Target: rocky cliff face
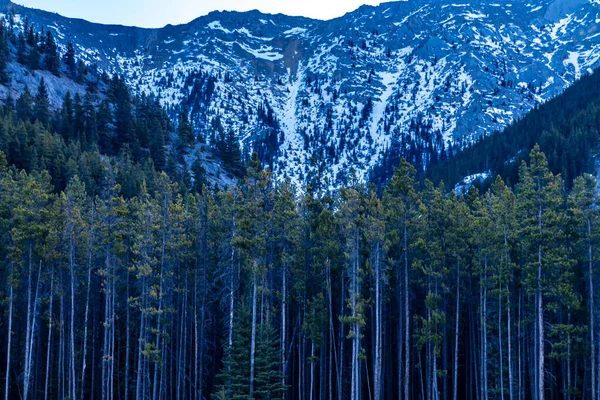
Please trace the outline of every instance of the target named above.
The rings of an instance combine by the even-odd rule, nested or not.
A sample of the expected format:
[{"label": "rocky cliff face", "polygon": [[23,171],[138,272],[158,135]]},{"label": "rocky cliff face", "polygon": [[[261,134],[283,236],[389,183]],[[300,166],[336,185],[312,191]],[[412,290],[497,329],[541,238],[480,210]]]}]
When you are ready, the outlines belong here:
[{"label": "rocky cliff face", "polygon": [[422,167],[447,151],[449,146],[459,146],[506,126],[539,104],[557,95],[582,75],[597,67],[600,57],[600,4],[584,0],[552,1],[545,0],[484,2],[480,1],[416,1],[384,3],[377,7],[365,6],[336,20],[326,21],[251,12],[215,12],[184,25],[152,29],[99,25],[7,3],[1,7],[7,17],[11,14],[17,26],[27,19],[37,27],[52,29],[61,46],[73,41],[80,58],[106,72],[123,74],[136,92],[156,95],[174,113],[182,106],[190,111],[197,133],[210,138],[215,132],[233,130],[246,148],[257,150],[280,178],[287,177],[301,184],[317,173],[333,188],[354,175],[361,179],[395,147]]}]

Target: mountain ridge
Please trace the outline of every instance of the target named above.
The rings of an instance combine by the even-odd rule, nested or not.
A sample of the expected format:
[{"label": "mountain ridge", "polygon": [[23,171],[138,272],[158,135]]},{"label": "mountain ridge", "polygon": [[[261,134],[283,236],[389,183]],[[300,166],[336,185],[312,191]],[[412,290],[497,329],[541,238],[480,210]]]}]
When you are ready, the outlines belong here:
[{"label": "mountain ridge", "polygon": [[247,152],[256,150],[279,178],[289,177],[300,186],[316,175],[322,175],[331,189],[343,184],[354,175],[362,179],[390,152],[400,152],[421,170],[458,148],[501,129],[542,103],[556,96],[581,76],[600,64],[600,5],[588,1],[470,2],[462,4],[442,0],[436,1],[387,2],[376,6],[363,6],[343,16],[327,21],[259,12],[212,12],[185,24],[152,29],[97,24],[10,4],[3,9],[33,23],[53,30],[62,49],[70,40],[85,63],[112,74],[121,74],[136,92],[156,96],[175,116],[182,108],[189,111],[196,135],[208,138],[222,131],[234,130]]}]

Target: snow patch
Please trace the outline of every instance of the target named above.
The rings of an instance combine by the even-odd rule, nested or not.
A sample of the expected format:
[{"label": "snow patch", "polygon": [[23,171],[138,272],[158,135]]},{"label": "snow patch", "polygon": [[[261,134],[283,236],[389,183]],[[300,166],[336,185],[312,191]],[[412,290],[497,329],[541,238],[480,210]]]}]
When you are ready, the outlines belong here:
[{"label": "snow patch", "polygon": [[273,51],[273,47],[269,46],[263,46],[258,50],[253,49],[246,45],[236,42],[241,48],[252,55],[257,58],[262,59],[273,62],[282,59],[284,56],[281,54]]},{"label": "snow patch", "polygon": [[296,27],[283,32],[283,35],[287,37],[295,35],[299,35],[304,33],[308,30],[305,28]]},{"label": "snow patch", "polygon": [[207,25],[208,27],[209,28],[213,30],[219,30],[229,34],[232,32],[221,25],[220,21],[213,21]]},{"label": "snow patch", "polygon": [[568,58],[563,61],[564,66],[570,65],[569,64],[573,66],[575,73],[575,78],[579,80],[581,73],[579,62],[579,58],[580,56],[578,52],[574,52],[570,51],[569,54]]}]

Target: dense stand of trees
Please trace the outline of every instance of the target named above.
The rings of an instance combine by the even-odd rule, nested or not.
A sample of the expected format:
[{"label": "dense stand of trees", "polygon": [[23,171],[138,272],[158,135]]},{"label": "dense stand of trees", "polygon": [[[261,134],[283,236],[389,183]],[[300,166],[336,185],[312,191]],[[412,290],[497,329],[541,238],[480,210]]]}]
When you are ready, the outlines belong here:
[{"label": "dense stand of trees", "polygon": [[240,185],[222,192],[196,186],[191,189],[175,184],[162,172],[150,186],[143,183],[137,196],[124,196],[114,164],[103,162],[101,183],[92,196],[79,176],[71,177],[63,191],[55,192],[49,172],[25,172],[10,166],[0,152],[0,380],[4,398],[193,399],[533,399],[597,399],[600,374],[596,288],[600,225],[596,179],[587,174],[574,180],[573,189],[567,193],[561,176],[550,173],[545,155],[536,146],[520,170],[518,183],[512,190],[499,177],[486,194],[473,189],[461,198],[432,183],[417,184],[414,167],[403,161],[382,192],[356,183],[341,189],[336,197],[320,196],[309,188],[302,193],[286,182],[276,182],[254,156]]}]

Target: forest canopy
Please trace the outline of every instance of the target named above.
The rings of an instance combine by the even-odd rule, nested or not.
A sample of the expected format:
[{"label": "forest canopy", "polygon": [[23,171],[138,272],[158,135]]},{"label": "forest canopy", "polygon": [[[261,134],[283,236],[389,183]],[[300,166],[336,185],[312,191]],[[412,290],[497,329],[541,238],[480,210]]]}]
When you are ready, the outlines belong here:
[{"label": "forest canopy", "polygon": [[301,192],[286,181],[278,181],[253,157],[240,184],[227,190],[188,190],[175,184],[164,172],[156,175],[151,189],[143,179],[138,195],[125,196],[113,163],[102,162],[102,180],[92,196],[79,176],[70,177],[64,190],[55,192],[50,172],[25,172],[9,166],[0,152],[0,330],[0,367],[5,398],[168,398],[257,399],[310,398],[495,399],[590,398],[598,388],[598,353],[595,287],[600,228],[597,182],[590,174],[576,178],[571,191],[566,191],[561,176],[550,173],[546,158],[537,145],[520,169],[518,185],[511,189],[499,176],[488,192],[480,193],[474,188],[460,198],[445,187],[416,181],[415,169],[403,160],[383,192],[358,183],[342,188],[336,196],[320,196],[309,188]]}]

